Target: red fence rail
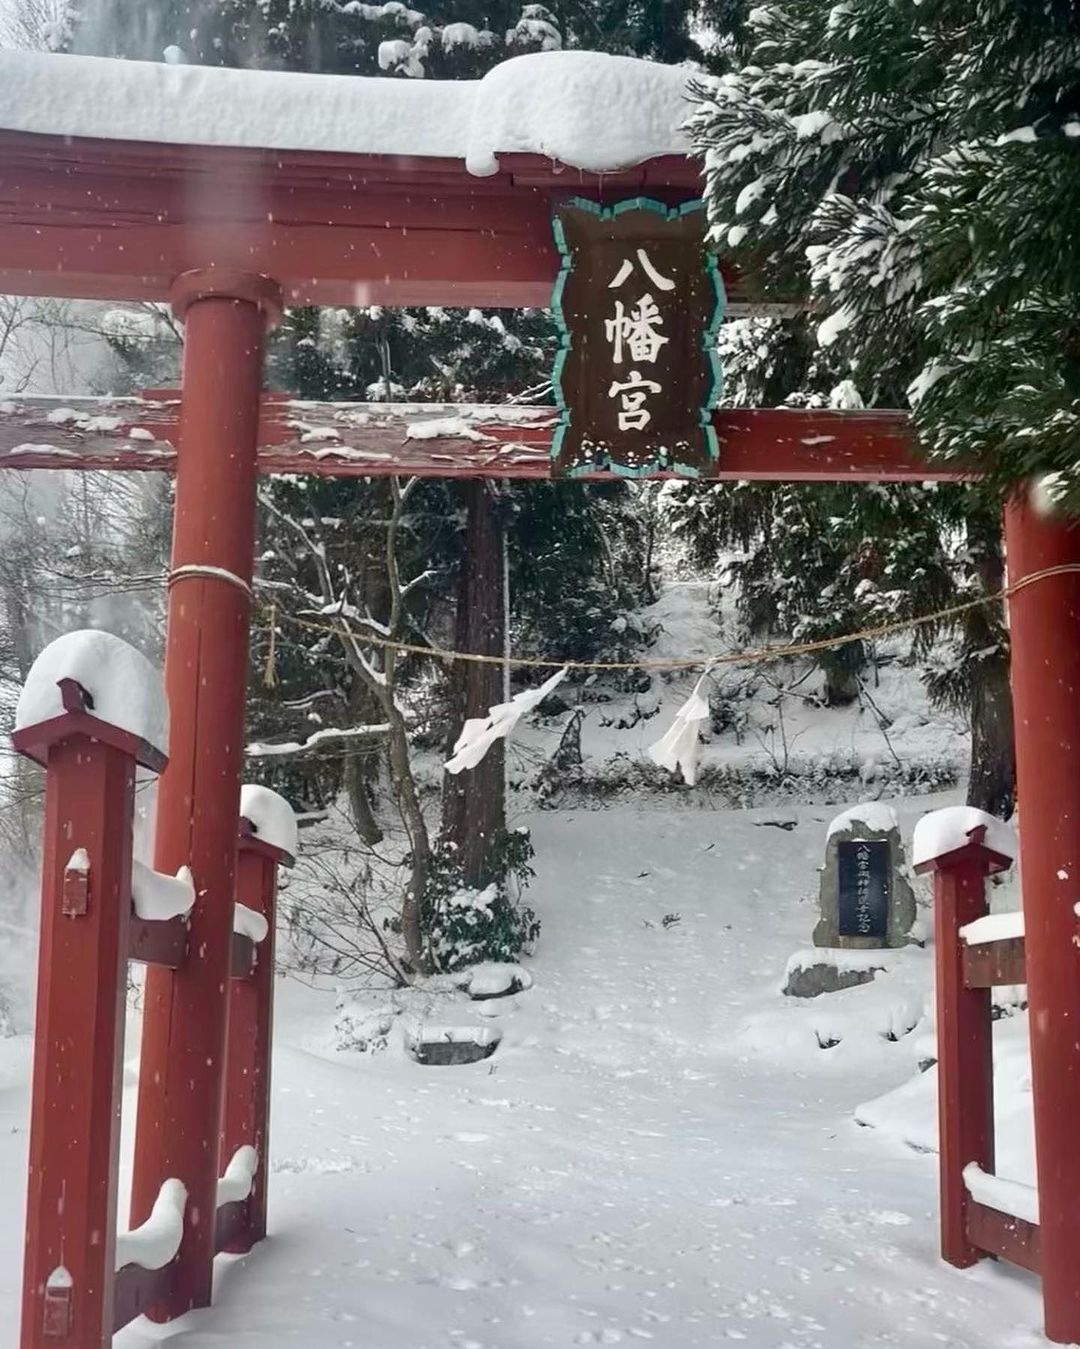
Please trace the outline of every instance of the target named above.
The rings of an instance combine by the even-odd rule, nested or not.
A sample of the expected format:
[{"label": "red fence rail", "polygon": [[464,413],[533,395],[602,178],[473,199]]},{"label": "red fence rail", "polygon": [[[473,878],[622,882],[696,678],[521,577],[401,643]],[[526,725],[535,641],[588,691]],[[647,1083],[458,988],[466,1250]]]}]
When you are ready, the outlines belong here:
[{"label": "red fence rail", "polygon": [[[14,748],[46,769],[41,923],[31,1116],[27,1235],[22,1304],[21,1349],[104,1349],[123,1325],[170,1300],[176,1257],[154,1237],[137,1258],[117,1269],[117,1193],[123,1052],[128,960],[180,968],[187,956],[187,920],[138,917],[131,879],[136,770],[162,771],[166,760],[153,746],[92,715],[92,700],[74,680],[63,680],[63,715],[15,732]],[[205,1137],[221,1158],[215,1250],[246,1251],[266,1234],[266,1184],[274,955],[273,936],[278,867],[289,855],[256,836],[251,822],[242,819],[238,835],[238,933],[234,933],[224,1118],[205,1120]],[[187,1192],[181,1175],[160,1198],[182,1231]]]},{"label": "red fence rail", "polygon": [[986,846],[984,825],[971,830],[967,844],[921,863],[916,870],[933,875],[936,969],[941,1250],[944,1260],[962,1269],[987,1256],[999,1257],[1037,1273],[1041,1267],[1038,1223],[1010,1210],[1019,1207],[1007,1193],[1021,1194],[1036,1208],[1034,1193],[1025,1186],[995,1182],[992,988],[1026,983],[1023,936],[980,942],[968,926],[988,915],[987,878],[1011,865],[1011,859]]}]

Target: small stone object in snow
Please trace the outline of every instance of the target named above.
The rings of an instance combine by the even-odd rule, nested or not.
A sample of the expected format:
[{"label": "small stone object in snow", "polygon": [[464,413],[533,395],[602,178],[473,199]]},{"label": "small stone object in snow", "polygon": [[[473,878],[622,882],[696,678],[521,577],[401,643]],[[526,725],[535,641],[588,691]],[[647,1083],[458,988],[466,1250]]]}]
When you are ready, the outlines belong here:
[{"label": "small stone object in snow", "polygon": [[467,981],[463,986],[472,1001],[479,1001],[509,996],[530,988],[533,982],[531,974],[515,962],[481,962],[467,971]]},{"label": "small stone object in snow", "polygon": [[880,956],[842,950],[823,950],[816,948],[797,953],[788,960],[783,991],[788,997],[813,998],[825,993],[830,993],[872,982],[878,972],[886,968]]},{"label": "small stone object in snow", "polygon": [[821,873],[819,899],[821,916],[812,938],[815,946],[827,948],[882,948],[906,946],[911,940],[910,933],[916,917],[915,897],[909,882],[899,827],[893,809],[882,802],[867,802],[853,807],[833,820],[827,834],[825,862]]},{"label": "small stone object in snow", "polygon": [[84,630],[67,633],[46,646],[33,663],[17,703],[15,727],[19,730],[62,716],[64,710],[59,680],[73,679],[92,699],[91,715],[143,741],[162,753],[167,753],[168,712],[161,672],[133,647],[112,633],[99,630]]},{"label": "small stone object in snow", "polygon": [[257,838],[284,853],[291,859],[296,859],[298,848],[298,826],[293,808],[282,796],[268,788],[257,784],[248,784],[241,787],[239,815],[250,823]]},{"label": "small stone object in snow", "polygon": [[680,769],[687,786],[695,786],[700,752],[699,730],[711,718],[708,702],[702,691],[707,676],[703,675],[697,682],[690,696],[677,714],[671,727],[660,740],[648,748],[647,753],[657,765],[671,772]]},{"label": "small stone object in snow", "polygon": [[475,1063],[490,1057],[496,1051],[503,1033],[494,1027],[454,1027],[442,1025],[422,1025],[407,1042],[408,1051],[417,1062],[425,1066],[453,1066]]}]

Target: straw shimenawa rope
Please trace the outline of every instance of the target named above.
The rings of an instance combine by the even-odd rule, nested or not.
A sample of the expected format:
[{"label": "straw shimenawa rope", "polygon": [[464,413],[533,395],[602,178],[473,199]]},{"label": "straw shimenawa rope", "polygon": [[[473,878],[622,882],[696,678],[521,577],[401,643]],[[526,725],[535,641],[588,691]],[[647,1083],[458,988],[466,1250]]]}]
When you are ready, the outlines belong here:
[{"label": "straw shimenawa rope", "polygon": [[277,612],[271,619],[271,632],[280,620],[302,629],[341,636],[344,632],[363,645],[445,660],[535,669],[562,669],[582,671],[687,670],[733,664],[759,664],[814,653],[865,640],[873,640],[941,622],[1004,600],[1039,581],[1080,572],[1080,564],[1073,563],[1047,568],[1024,577],[994,593],[918,616],[890,621],[841,636],[805,642],[749,648],[717,654],[628,661],[585,661],[527,658],[459,651],[432,645],[409,643],[367,632],[360,635],[344,626],[318,622]]}]

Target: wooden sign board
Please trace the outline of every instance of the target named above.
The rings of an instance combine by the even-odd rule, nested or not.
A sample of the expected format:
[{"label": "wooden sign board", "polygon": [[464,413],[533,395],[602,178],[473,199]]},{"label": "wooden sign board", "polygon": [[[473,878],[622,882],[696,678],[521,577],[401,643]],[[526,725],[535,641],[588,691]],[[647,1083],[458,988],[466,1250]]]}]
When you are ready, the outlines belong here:
[{"label": "wooden sign board", "polygon": [[650,199],[634,198],[606,208],[578,198],[557,209],[553,227],[563,263],[551,303],[563,337],[552,379],[561,419],[552,444],[553,473],[570,475],[607,468],[629,477],[667,471],[690,477],[710,474],[717,462],[717,443],[711,416],[720,392],[721,374],[716,345],[724,304],[723,285],[714,258],[705,245],[703,204],[699,201],[673,209]]}]

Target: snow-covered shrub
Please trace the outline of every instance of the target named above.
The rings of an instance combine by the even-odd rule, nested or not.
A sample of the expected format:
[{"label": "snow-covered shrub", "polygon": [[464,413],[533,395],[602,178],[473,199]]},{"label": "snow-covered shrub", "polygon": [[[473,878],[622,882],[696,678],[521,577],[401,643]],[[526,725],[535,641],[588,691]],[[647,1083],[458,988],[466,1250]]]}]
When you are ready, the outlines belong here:
[{"label": "snow-covered shrub", "polygon": [[531,948],[540,934],[540,922],[532,908],[520,902],[520,894],[534,874],[530,864],[534,853],[528,829],[507,830],[491,853],[491,871],[499,877],[480,889],[465,886],[455,846],[440,841],[433,853],[422,912],[425,937],[437,967],[450,973],[484,961],[510,962]]},{"label": "snow-covered shrub", "polygon": [[338,1015],[334,1027],[336,1047],[340,1050],[363,1053],[375,1053],[386,1049],[398,1010],[393,1007],[373,1008],[357,1001],[347,1001],[338,1008]]}]

